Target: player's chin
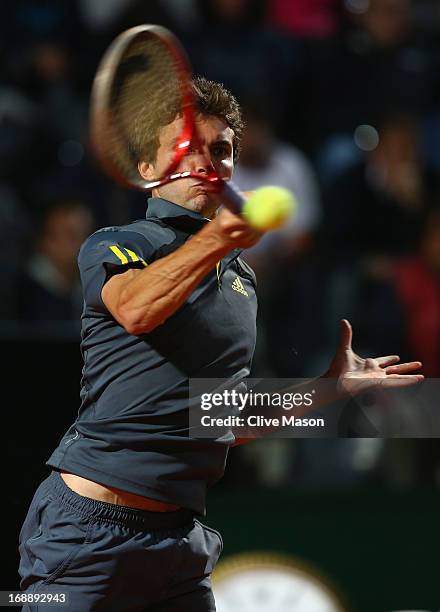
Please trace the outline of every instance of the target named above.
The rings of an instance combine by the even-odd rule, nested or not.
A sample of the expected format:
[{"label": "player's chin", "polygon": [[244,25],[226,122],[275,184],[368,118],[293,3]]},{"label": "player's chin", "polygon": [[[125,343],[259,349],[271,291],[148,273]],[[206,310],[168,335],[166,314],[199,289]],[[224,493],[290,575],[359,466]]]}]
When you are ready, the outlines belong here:
[{"label": "player's chin", "polygon": [[195,211],[203,214],[207,211],[212,209],[213,207],[217,207],[216,199],[212,193],[202,192],[197,194],[191,198],[191,208]]}]

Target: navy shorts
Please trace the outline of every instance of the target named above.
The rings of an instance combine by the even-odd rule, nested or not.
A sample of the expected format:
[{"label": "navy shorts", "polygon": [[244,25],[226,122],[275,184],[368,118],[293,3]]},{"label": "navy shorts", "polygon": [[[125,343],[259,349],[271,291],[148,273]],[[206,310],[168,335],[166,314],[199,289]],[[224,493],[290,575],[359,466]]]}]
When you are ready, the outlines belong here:
[{"label": "navy shorts", "polygon": [[53,473],[38,486],[20,534],[20,588],[27,593],[58,592],[68,593],[69,606],[28,605],[23,608],[26,612],[37,611],[71,610],[77,612],[99,611],[114,612],[210,612],[215,611],[210,575],[222,551],[222,540],[218,533],[199,522],[189,510],[163,513],[144,511],[97,501],[79,495],[68,488],[57,471]]}]

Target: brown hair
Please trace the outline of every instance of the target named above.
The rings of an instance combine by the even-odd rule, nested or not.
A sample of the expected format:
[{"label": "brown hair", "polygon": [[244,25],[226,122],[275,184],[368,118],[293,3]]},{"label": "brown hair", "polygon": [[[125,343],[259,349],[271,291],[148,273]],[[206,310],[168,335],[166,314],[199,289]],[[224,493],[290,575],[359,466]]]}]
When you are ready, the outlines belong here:
[{"label": "brown hair", "polygon": [[244,126],[240,105],[234,95],[221,84],[197,75],[192,80],[192,87],[196,105],[200,113],[204,115],[212,115],[221,119],[227,123],[234,133],[233,143],[234,149],[234,161],[238,159],[241,147],[241,142]]},{"label": "brown hair", "polygon": [[[241,110],[237,100],[222,84],[199,76],[193,78],[191,82],[196,110],[203,115],[212,115],[226,122],[234,133],[233,141],[234,161],[238,159],[241,146],[241,140],[244,127]],[[172,122],[179,115],[180,99],[175,95],[175,89],[170,89],[163,105],[158,107],[156,116],[145,116],[144,112],[132,122],[131,145],[132,157],[150,162],[156,159],[159,142],[160,129]]]}]

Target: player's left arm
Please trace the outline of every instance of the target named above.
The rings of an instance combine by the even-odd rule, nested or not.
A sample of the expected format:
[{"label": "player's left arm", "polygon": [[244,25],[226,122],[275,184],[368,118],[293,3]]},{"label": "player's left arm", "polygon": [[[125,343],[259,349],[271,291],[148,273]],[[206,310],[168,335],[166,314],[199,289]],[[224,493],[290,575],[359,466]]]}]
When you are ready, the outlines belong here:
[{"label": "player's left arm", "polygon": [[[371,389],[380,388],[385,389],[405,387],[416,384],[424,379],[423,374],[414,373],[422,367],[422,363],[418,361],[399,363],[400,357],[396,355],[383,356],[372,358],[362,358],[352,350],[352,327],[348,320],[342,319],[341,325],[340,341],[334,358],[325,374],[320,379],[326,379],[326,384],[321,386],[320,393],[316,395],[312,406],[308,407],[304,405],[296,410],[296,415],[300,417],[309,412],[326,406],[336,401],[357,395]],[[283,393],[300,392],[304,394],[314,391],[320,378],[282,390]],[[252,441],[257,438],[237,438],[231,447]]]}]

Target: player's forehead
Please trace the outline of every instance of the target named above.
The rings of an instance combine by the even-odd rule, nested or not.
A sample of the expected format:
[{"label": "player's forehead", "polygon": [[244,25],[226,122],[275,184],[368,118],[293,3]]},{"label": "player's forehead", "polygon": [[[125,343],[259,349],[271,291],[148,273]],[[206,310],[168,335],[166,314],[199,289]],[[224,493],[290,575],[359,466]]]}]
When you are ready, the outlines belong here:
[{"label": "player's forehead", "polygon": [[[195,117],[195,125],[199,141],[209,144],[216,142],[230,142],[232,147],[233,142],[234,132],[224,120],[217,116],[200,114]],[[184,121],[181,116],[177,116],[172,122],[161,129],[160,136],[160,141],[161,145],[172,145],[183,131]]]},{"label": "player's forehead", "polygon": [[219,117],[211,115],[198,115],[195,120],[196,127],[200,138],[204,137],[208,140],[214,141],[223,140],[221,141],[228,140],[232,143],[234,133],[225,120],[224,120]]}]

